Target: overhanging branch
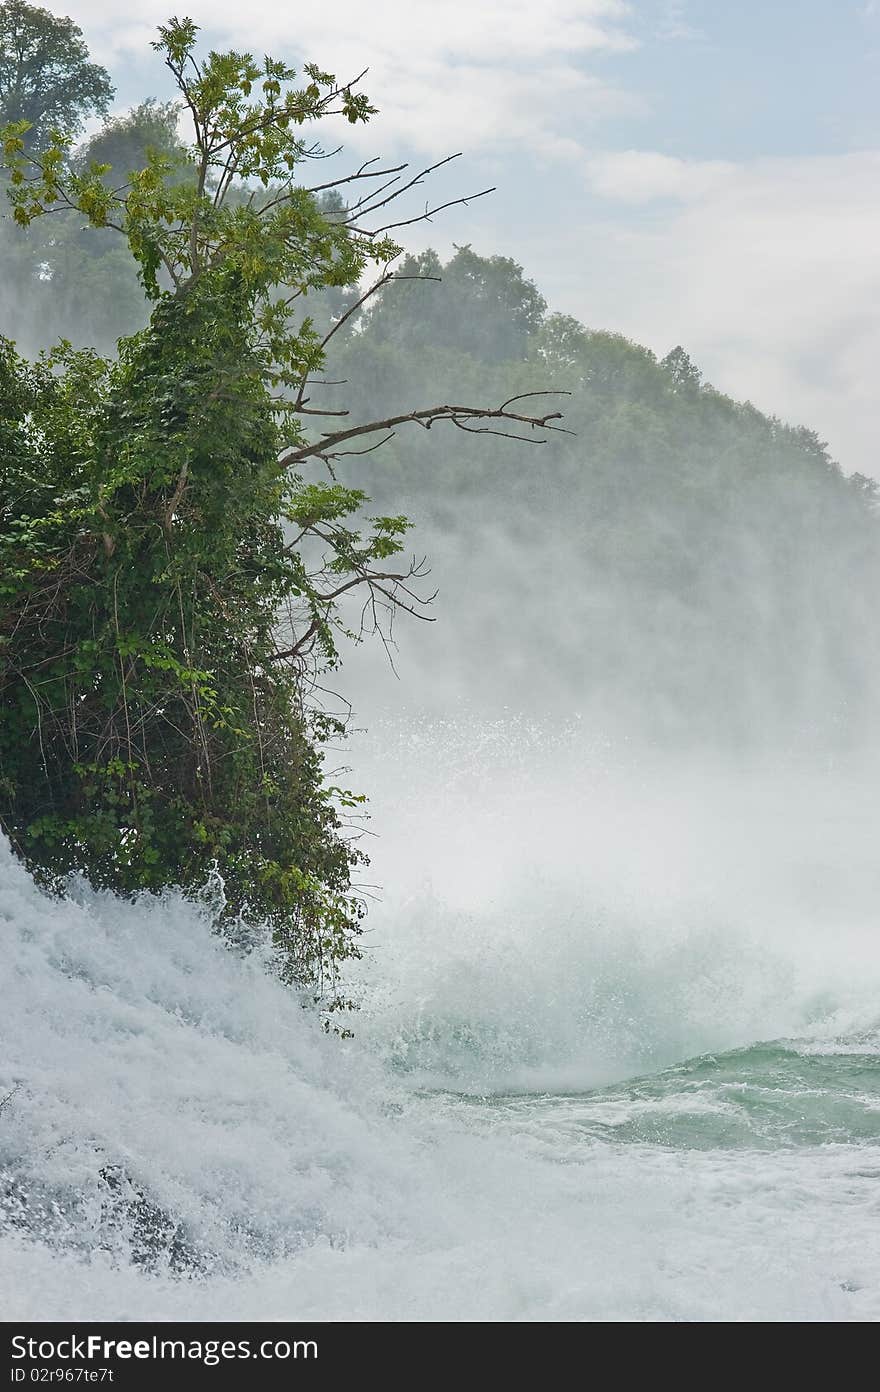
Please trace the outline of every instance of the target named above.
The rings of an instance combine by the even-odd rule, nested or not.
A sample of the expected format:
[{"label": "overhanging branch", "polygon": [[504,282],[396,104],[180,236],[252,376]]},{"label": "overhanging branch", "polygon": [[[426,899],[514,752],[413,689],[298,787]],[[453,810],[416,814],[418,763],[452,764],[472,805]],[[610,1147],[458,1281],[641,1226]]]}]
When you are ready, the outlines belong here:
[{"label": "overhanging branch", "polygon": [[[527,397],[559,395],[571,395],[568,391],[549,390],[525,393],[509,399],[500,407],[490,408],[445,404],[392,416],[336,432],[326,433],[317,441],[300,446],[281,455],[280,462],[284,467],[292,467],[312,457],[338,458],[337,447],[357,438],[380,432],[391,432],[399,425],[414,423],[427,430],[437,421],[447,420],[461,428],[478,432],[478,428],[469,423],[479,421],[501,421],[535,430],[571,434],[572,432],[551,423],[562,419],[562,411],[553,411],[536,416],[510,410],[511,405]],[[511,431],[491,431],[530,443],[544,443],[533,436],[515,434]]]}]

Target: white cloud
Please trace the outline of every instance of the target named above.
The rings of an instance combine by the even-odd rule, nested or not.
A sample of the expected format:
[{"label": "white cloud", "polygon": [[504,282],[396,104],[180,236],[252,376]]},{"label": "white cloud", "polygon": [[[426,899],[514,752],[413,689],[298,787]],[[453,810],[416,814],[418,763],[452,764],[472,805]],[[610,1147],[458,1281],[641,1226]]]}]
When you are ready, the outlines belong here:
[{"label": "white cloud", "polygon": [[641,204],[660,199],[678,199],[691,200],[721,187],[734,173],[736,167],[728,162],[686,160],[654,151],[629,150],[620,152],[602,152],[588,156],[585,163],[585,171],[588,183],[599,196],[627,203]]},{"label": "white cloud", "polygon": [[[715,385],[766,410],[820,430],[846,468],[880,474],[876,442],[877,364],[880,360],[880,151],[825,157],[761,159],[742,164],[676,160],[650,151],[594,156],[587,161],[587,180],[606,200],[604,218],[578,230],[579,259],[573,276],[558,273],[568,250],[555,245],[543,281],[553,281],[554,301],[595,326],[618,329],[662,352],[681,341]],[[528,262],[541,281],[540,245]],[[635,216],[631,204],[658,200]]]},{"label": "white cloud", "polygon": [[[635,46],[625,27],[630,7],[621,0],[477,0],[376,0],[367,7],[362,0],[338,0],[332,5],[253,4],[243,7],[232,0],[216,0],[208,7],[196,2],[186,7],[214,37],[249,50],[315,61],[346,78],[369,66],[369,77],[364,86],[382,112],[365,139],[373,144],[405,143],[431,156],[461,144],[472,151],[514,144],[545,157],[571,154],[570,129],[596,115],[626,105],[624,95],[583,71],[584,60],[599,52],[621,52]],[[121,59],[142,61],[158,24],[167,19],[168,0],[135,0],[111,14],[103,0],[70,0],[64,7],[83,28],[95,56],[113,69]],[[346,128],[346,144],[364,144],[364,132]]]},{"label": "white cloud", "polygon": [[[304,50],[315,44],[336,49],[343,44],[416,60],[425,49],[454,58],[524,59],[531,62],[547,53],[561,54],[632,47],[632,41],[621,27],[631,8],[620,0],[543,0],[540,6],[525,0],[376,0],[366,10],[359,0],[339,0],[332,6],[256,3],[244,8],[234,0],[212,0],[211,6],[188,5],[188,11],[200,25],[254,50],[268,44],[282,44]],[[156,26],[168,19],[168,6],[159,0],[130,0],[123,13],[109,13],[104,0],[74,0],[65,7],[77,22],[90,28],[108,52],[127,50],[145,25],[154,38]]]}]

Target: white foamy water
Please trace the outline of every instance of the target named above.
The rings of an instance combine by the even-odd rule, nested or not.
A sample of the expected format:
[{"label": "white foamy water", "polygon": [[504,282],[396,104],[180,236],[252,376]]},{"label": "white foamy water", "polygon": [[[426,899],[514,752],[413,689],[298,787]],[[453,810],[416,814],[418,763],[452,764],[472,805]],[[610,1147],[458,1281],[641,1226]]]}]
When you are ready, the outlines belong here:
[{"label": "white foamy water", "polygon": [[328,1037],[257,959],[240,960],[213,935],[203,915],[174,896],[127,905],[82,890],[72,902],[47,901],[0,846],[0,1097],[13,1094],[0,1113],[0,1288],[4,1318],[380,1319],[401,1320],[844,1320],[880,1318],[880,1105],[877,1101],[880,952],[875,812],[870,771],[796,764],[748,768],[644,759],[588,741],[575,729],[555,737],[513,721],[491,725],[414,724],[378,731],[355,750],[357,783],[374,792],[371,878],[384,884],[351,986],[363,1001],[351,1042]]}]

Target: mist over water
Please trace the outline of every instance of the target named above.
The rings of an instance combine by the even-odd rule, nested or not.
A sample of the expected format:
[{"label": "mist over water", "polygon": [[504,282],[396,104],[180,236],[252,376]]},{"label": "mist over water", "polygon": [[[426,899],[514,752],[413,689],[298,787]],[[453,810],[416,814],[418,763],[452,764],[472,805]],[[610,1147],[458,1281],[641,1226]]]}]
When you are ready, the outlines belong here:
[{"label": "mist over water", "polygon": [[578,721],[543,723],[507,714],[490,721],[473,714],[378,721],[350,749],[351,782],[372,790],[368,879],[379,886],[350,990],[361,1000],[352,1041],[327,1037],[259,959],[240,959],[212,934],[206,917],[173,895],[128,906],[80,888],[68,902],[50,902],[0,850],[4,1049],[0,1095],[18,1089],[0,1114],[1,1274],[9,1318],[702,1319],[850,1320],[880,1317],[879,1096],[880,956],[876,932],[875,760],[674,755],[602,738]]},{"label": "mist over water", "polygon": [[[470,1089],[597,1085],[704,1052],[836,1025],[845,1030],[875,1024],[880,976],[875,910],[880,879],[874,844],[877,805],[874,761],[795,755],[776,757],[668,753],[598,739],[578,722],[548,728],[520,717],[487,722],[474,717],[382,726],[367,737],[362,783],[374,789],[373,873],[386,890],[371,914],[364,971],[368,1028],[383,1031],[397,1067]],[[396,993],[393,1023],[372,1017]]]}]

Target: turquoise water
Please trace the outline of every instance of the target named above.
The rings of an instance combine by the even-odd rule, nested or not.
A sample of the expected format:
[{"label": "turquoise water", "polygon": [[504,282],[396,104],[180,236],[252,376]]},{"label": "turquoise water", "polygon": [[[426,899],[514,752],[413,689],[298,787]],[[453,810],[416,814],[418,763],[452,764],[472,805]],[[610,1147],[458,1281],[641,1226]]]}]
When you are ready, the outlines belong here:
[{"label": "turquoise water", "polygon": [[[818,1045],[793,1041],[765,1043],[689,1060],[653,1075],[585,1093],[503,1094],[478,1100],[478,1104],[512,1130],[552,1132],[556,1145],[574,1148],[594,1142],[704,1150],[736,1148],[775,1149],[850,1144],[876,1149],[880,1133],[880,1034],[867,1034]],[[880,1180],[880,1151],[875,1151],[873,1175]],[[473,1099],[462,1098],[464,1105],[474,1105]]]}]

